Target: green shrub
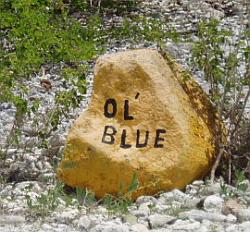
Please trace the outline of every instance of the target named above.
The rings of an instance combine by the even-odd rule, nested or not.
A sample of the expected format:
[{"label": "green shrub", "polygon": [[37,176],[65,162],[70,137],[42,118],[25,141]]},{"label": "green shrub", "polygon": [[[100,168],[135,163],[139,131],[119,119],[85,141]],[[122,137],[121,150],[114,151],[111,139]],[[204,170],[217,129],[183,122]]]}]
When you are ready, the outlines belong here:
[{"label": "green shrub", "polygon": [[[0,35],[7,43],[0,43],[0,102],[8,102],[12,104],[17,108],[13,129],[8,137],[6,147],[14,143],[12,138],[17,132],[18,128],[22,126],[26,116],[31,114],[38,110],[39,106],[39,102],[35,101],[31,102],[27,100],[29,90],[24,83],[28,79],[33,78],[34,74],[40,71],[43,65],[64,63],[65,71],[63,70],[65,81],[74,86],[69,91],[56,92],[56,102],[55,106],[48,115],[49,122],[45,124],[45,128],[39,133],[43,138],[51,132],[50,124],[55,130],[57,125],[70,109],[77,107],[82,99],[82,95],[85,90],[85,76],[86,68],[83,68],[82,61],[92,59],[97,53],[98,42],[96,38],[99,27],[98,22],[94,17],[90,18],[89,24],[84,27],[75,19],[68,14],[69,10],[69,6],[60,0],[53,1],[49,0],[44,1],[34,0],[14,1],[0,0]],[[66,73],[72,70],[70,75],[66,78]]]},{"label": "green shrub", "polygon": [[70,3],[70,8],[71,12],[74,12],[79,11],[84,12],[88,11],[90,7],[89,4],[89,0],[71,0]]},{"label": "green shrub", "polygon": [[106,37],[108,34],[110,38],[116,41],[121,41],[125,40],[130,41],[131,45],[135,45],[139,43],[145,44],[147,42],[158,45],[160,47],[164,47],[164,44],[167,39],[170,39],[175,42],[179,42],[179,35],[174,28],[169,27],[160,19],[153,18],[142,16],[138,16],[134,17],[124,17],[122,24],[118,27],[112,27],[106,31]]},{"label": "green shrub", "polygon": [[35,198],[36,199],[32,199],[29,195],[26,195],[26,200],[28,208],[32,211],[31,212],[38,216],[42,216],[43,217],[47,216],[56,209],[57,209],[60,204],[62,200],[60,198],[65,195],[63,191],[63,186],[65,186],[61,183],[59,181],[53,189],[49,189],[47,192],[43,193]]},{"label": "green shrub", "polygon": [[7,39],[15,48],[12,53],[8,52],[7,53],[4,60],[15,76],[15,78],[20,77],[27,76],[40,69],[41,65],[49,62],[57,63],[61,61],[68,62],[75,62],[89,59],[94,55],[95,45],[92,40],[94,38],[88,38],[87,30],[82,27],[78,22],[63,12],[59,15],[54,13],[54,7],[46,1],[43,2],[26,0],[24,1],[12,1],[11,5],[6,11],[6,7],[1,9],[1,21],[0,25],[2,30],[8,31],[6,35]]},{"label": "green shrub", "polygon": [[110,9],[111,10],[115,10],[118,14],[126,12],[129,12],[135,9],[139,5],[140,1],[136,0],[102,0],[101,3],[101,10],[105,11],[106,8],[106,10]]},{"label": "green shrub", "polygon": [[[221,29],[220,21],[214,20],[204,21],[199,24],[198,33],[198,41],[194,43],[193,52],[193,60],[195,65],[204,72],[205,79],[210,85],[210,96],[212,101],[218,109],[218,113],[220,118],[227,122],[228,134],[227,133],[228,143],[220,145],[222,153],[226,154],[229,159],[229,164],[226,175],[230,183],[233,175],[236,179],[236,170],[243,167],[237,167],[237,157],[241,156],[245,157],[244,168],[245,168],[246,164],[250,165],[247,160],[247,153],[239,153],[245,150],[241,148],[248,144],[249,133],[245,129],[250,127],[250,119],[245,117],[246,105],[250,96],[250,86],[249,67],[250,49],[246,42],[249,40],[249,29],[244,31],[240,36],[238,41],[234,41],[233,34],[231,31]],[[218,130],[218,138],[221,138],[223,135]],[[246,68],[241,73],[242,66]],[[243,92],[245,88],[247,91]],[[232,165],[230,164],[233,159]]]}]

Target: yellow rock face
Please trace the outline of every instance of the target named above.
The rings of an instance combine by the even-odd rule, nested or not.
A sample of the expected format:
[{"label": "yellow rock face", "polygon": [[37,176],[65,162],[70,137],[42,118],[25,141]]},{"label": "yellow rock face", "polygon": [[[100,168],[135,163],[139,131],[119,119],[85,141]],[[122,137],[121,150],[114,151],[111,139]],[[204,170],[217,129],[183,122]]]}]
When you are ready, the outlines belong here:
[{"label": "yellow rock face", "polygon": [[121,192],[121,187],[128,188],[134,175],[136,175],[140,183],[140,187],[134,196],[154,194],[162,190],[167,190],[184,187],[195,179],[201,177],[207,173],[213,162],[216,146],[214,142],[216,121],[214,111],[206,95],[196,83],[177,65],[166,56],[165,60],[156,50],[142,49],[101,56],[98,60],[95,67],[94,91],[89,109],[77,119],[68,136],[67,144],[63,160],[58,170],[58,176],[67,184],[74,187],[87,187],[94,191],[97,197],[103,197],[106,193],[115,194]]}]

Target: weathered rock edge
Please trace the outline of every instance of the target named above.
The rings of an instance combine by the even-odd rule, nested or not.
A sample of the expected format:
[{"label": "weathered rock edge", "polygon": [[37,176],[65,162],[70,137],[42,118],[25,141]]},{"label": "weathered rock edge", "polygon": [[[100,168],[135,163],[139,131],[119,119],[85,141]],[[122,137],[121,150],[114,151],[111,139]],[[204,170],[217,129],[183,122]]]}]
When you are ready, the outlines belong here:
[{"label": "weathered rock edge", "polygon": [[[94,90],[89,109],[82,114],[76,121],[68,136],[64,157],[58,169],[58,177],[68,185],[74,187],[86,187],[92,189],[99,198],[108,193],[116,195],[121,191],[121,185],[126,192],[134,175],[138,176],[140,187],[134,196],[155,194],[160,191],[184,187],[195,179],[200,178],[207,174],[213,163],[218,146],[217,136],[223,125],[218,119],[216,112],[207,95],[191,76],[165,54],[165,60],[157,51],[150,49],[141,49],[102,56],[97,61],[95,69],[95,75]],[[97,142],[101,139],[95,132],[106,124],[99,118],[102,113],[103,99],[118,94],[121,99],[128,98],[122,94],[130,95],[136,93],[126,87],[133,86],[128,76],[136,73],[137,77],[144,78],[137,83],[133,83],[135,88],[146,87],[142,91],[148,91],[147,83],[155,72],[162,77],[157,79],[156,89],[152,89],[150,94],[144,98],[148,100],[148,105],[154,105],[154,100],[159,100],[164,107],[160,109],[157,105],[156,110],[170,115],[158,121],[162,124],[173,124],[172,129],[181,129],[169,139],[170,149],[158,151],[155,157],[152,149],[145,149],[146,152],[134,151],[133,156],[127,155],[127,150],[121,150],[115,146],[112,150],[109,146]],[[165,95],[175,99],[179,110],[184,114],[183,118],[175,118],[174,113],[164,109],[169,103]],[[112,122],[118,128],[125,126],[119,115],[117,120]],[[112,75],[127,77],[117,81],[121,83],[113,83],[110,70],[112,70]],[[152,121],[144,115],[141,119],[148,123],[155,124],[156,118]],[[150,101],[151,94],[158,97]],[[171,83],[170,88],[167,82]],[[102,89],[110,85],[107,89]]]}]

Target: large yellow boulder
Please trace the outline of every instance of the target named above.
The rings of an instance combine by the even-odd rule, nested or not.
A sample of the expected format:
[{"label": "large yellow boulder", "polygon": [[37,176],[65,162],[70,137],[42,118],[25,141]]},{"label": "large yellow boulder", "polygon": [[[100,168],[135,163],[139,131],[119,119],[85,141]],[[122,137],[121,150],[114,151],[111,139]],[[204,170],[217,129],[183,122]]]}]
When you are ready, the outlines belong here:
[{"label": "large yellow boulder", "polygon": [[58,177],[68,185],[74,187],[87,187],[94,191],[97,197],[103,197],[106,193],[115,194],[120,193],[122,185],[123,190],[128,188],[134,175],[139,179],[140,186],[135,196],[153,194],[160,191],[184,187],[195,179],[200,178],[206,174],[214,161],[216,148],[215,135],[219,124],[215,116],[215,112],[206,95],[190,76],[171,60],[167,57],[163,58],[157,51],[149,49],[143,49],[117,53],[103,56],[98,59],[95,68],[94,88],[90,106],[75,122],[68,136],[64,157],[58,169]]}]

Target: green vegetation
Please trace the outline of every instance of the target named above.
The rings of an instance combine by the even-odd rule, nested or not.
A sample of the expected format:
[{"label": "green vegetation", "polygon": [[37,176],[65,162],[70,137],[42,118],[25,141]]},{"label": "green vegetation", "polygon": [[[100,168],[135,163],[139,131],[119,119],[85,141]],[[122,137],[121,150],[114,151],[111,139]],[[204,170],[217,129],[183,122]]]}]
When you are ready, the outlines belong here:
[{"label": "green vegetation", "polygon": [[86,188],[85,189],[77,187],[76,190],[76,197],[77,203],[79,207],[84,205],[85,206],[90,207],[96,203],[95,194],[95,193],[91,191]]},{"label": "green vegetation", "polygon": [[28,103],[21,97],[27,90],[23,88],[19,96],[13,96],[12,92],[13,88],[22,88],[22,79],[31,77],[32,74],[40,70],[42,65],[49,63],[57,63],[61,61],[68,63],[75,63],[92,58],[96,53],[95,46],[96,48],[95,38],[93,37],[96,27],[89,23],[90,26],[85,28],[77,21],[67,14],[67,10],[58,12],[58,5],[52,1],[34,1],[27,0],[23,1],[1,1],[0,8],[0,14],[1,36],[5,38],[8,43],[8,47],[4,49],[2,44],[1,52],[0,81],[2,92],[1,90],[0,101],[12,101],[22,114],[27,110]]},{"label": "green vegetation", "polygon": [[138,5],[139,5],[140,1],[136,0],[119,0],[121,1],[112,0],[71,0],[69,5],[71,11],[91,12],[102,13],[109,13],[124,14],[129,12],[135,10]]},{"label": "green vegetation", "polygon": [[[230,30],[222,30],[220,27],[220,22],[216,20],[209,21],[204,21],[199,24],[198,33],[199,40],[194,43],[193,52],[193,61],[195,65],[204,72],[205,79],[211,85],[209,90],[211,99],[218,110],[219,117],[223,119],[227,123],[228,130],[227,135],[229,142],[225,144],[223,143],[220,144],[221,149],[218,158],[219,160],[224,153],[229,160],[228,167],[225,168],[226,172],[222,173],[227,178],[230,184],[232,179],[236,178],[237,169],[241,169],[246,168],[246,163],[248,166],[247,154],[247,150],[242,148],[248,144],[249,132],[247,129],[250,125],[249,119],[245,118],[244,112],[245,112],[247,102],[250,96],[250,78],[249,74],[250,60],[250,50],[249,46],[246,42],[250,37],[249,29],[247,30],[240,36],[238,41],[234,41],[233,34]],[[223,131],[218,131],[218,136],[217,141],[221,139]],[[236,159],[240,157],[246,160],[240,163]],[[239,71],[242,66],[246,67],[243,73]],[[226,48],[229,52],[224,52]]]},{"label": "green vegetation", "polygon": [[109,32],[108,33],[112,35],[112,37],[117,39],[118,40],[122,40],[126,39],[128,40],[133,44],[137,44],[141,42],[151,42],[158,45],[159,46],[163,46],[164,48],[164,42],[168,38],[172,39],[173,41],[178,42],[179,38],[178,34],[174,28],[169,27],[159,19],[155,18],[150,18],[139,16],[138,17],[126,18],[125,18],[121,27],[114,29]]},{"label": "green vegetation", "polygon": [[121,192],[118,196],[114,196],[109,194],[102,199],[98,201],[96,200],[94,192],[86,188],[81,188],[77,187],[74,192],[66,194],[64,190],[65,185],[61,182],[55,181],[55,187],[51,188],[43,193],[35,197],[31,197],[31,196],[27,194],[26,197],[27,206],[33,214],[43,217],[47,216],[54,211],[61,205],[64,204],[74,206],[78,208],[85,207],[89,210],[94,207],[101,203],[108,209],[111,214],[124,214],[128,212],[128,207],[132,205],[133,201],[132,199],[132,195],[139,188],[139,184],[138,180],[134,174],[129,187],[128,190],[121,190]]},{"label": "green vegetation", "polygon": [[0,43],[0,102],[8,102],[12,104],[16,107],[16,115],[12,130],[8,136],[4,150],[11,146],[19,146],[20,129],[24,123],[29,118],[33,118],[34,123],[41,121],[41,117],[37,112],[40,106],[40,100],[36,99],[32,101],[28,101],[28,96],[29,90],[25,83],[29,79],[35,78],[35,74],[42,71],[48,66],[63,64],[60,72],[66,83],[72,87],[68,90],[60,91],[56,92],[55,104],[53,108],[49,111],[45,120],[44,127],[37,132],[41,141],[39,146],[46,146],[46,138],[55,130],[62,120],[72,108],[78,107],[82,99],[82,95],[85,91],[85,74],[87,69],[83,64],[84,61],[94,58],[98,51],[98,41],[96,38],[99,26],[98,22],[92,16],[88,20],[88,24],[84,27],[75,19],[68,14],[69,10],[62,1],[39,1],[35,0],[13,1],[0,0],[0,36],[4,39],[5,43]]},{"label": "green vegetation", "polygon": [[33,213],[39,216],[43,216],[42,217],[46,216],[50,213],[54,211],[60,204],[60,198],[65,195],[63,191],[63,184],[59,182],[58,182],[56,186],[52,189],[49,189],[46,193],[42,193],[42,194],[36,197],[36,199],[32,199],[28,194],[26,197],[27,205],[32,212]]},{"label": "green vegetation", "polygon": [[235,184],[234,183],[235,187],[230,186],[225,183],[224,181],[221,181],[220,186],[220,191],[221,195],[223,195],[228,198],[233,198],[237,196],[244,195],[248,187],[248,183],[245,181],[248,179],[246,179],[244,171],[242,170],[237,169],[235,172],[235,176],[234,180]]},{"label": "green vegetation", "polygon": [[94,193],[87,189],[80,188],[76,188],[75,191],[70,194],[66,194],[65,190],[64,189],[65,186],[63,182],[56,181],[54,187],[49,189],[43,193],[37,196],[33,197],[27,194],[26,197],[27,206],[32,213],[38,216],[44,217],[47,216],[54,211],[61,205],[71,206],[75,206],[80,209],[82,207],[92,207],[92,206],[97,204]]},{"label": "green vegetation", "polygon": [[103,202],[103,203],[111,213],[119,213],[124,214],[128,212],[128,207],[132,205],[133,202],[132,197],[132,196],[139,187],[139,183],[138,178],[134,175],[131,182],[130,186],[129,186],[128,190],[122,190],[122,186],[120,193],[119,192],[118,196],[115,196],[108,194],[104,197]]}]

